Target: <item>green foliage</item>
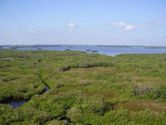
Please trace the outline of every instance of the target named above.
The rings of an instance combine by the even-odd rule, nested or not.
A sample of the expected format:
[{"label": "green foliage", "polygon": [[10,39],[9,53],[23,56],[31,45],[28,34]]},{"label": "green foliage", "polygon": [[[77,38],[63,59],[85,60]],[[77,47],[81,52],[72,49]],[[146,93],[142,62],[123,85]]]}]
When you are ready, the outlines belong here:
[{"label": "green foliage", "polygon": [[[5,125],[11,124],[14,125],[88,125],[151,125],[165,125],[166,121],[166,54],[154,54],[150,55],[142,54],[127,54],[119,55],[114,57],[96,54],[89,54],[77,51],[27,51],[5,50],[0,50],[0,124]],[[5,102],[11,99],[17,100],[24,99],[31,99],[21,106],[15,109]],[[49,92],[44,90],[49,87]]]}]

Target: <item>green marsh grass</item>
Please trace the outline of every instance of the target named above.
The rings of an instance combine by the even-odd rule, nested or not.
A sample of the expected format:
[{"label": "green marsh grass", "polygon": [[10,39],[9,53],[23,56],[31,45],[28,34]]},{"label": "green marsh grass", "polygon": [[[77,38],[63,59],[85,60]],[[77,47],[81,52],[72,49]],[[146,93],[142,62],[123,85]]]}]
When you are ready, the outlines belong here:
[{"label": "green marsh grass", "polygon": [[[10,99],[20,100],[21,99],[30,99],[30,100],[18,108],[14,109],[9,104],[0,103],[0,124],[5,125],[11,124],[14,125],[71,125],[165,125],[166,123],[166,54],[128,54],[118,55],[114,57],[92,53],[94,54],[76,51],[27,51],[5,50],[0,50],[0,102]],[[47,85],[50,90],[42,94],[40,94]]]}]

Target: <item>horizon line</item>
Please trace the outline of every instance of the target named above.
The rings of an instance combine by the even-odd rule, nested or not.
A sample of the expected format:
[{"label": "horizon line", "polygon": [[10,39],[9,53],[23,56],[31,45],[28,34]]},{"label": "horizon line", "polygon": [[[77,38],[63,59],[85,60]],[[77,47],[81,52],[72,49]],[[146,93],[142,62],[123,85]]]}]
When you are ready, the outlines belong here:
[{"label": "horizon line", "polygon": [[7,44],[5,45],[0,45],[1,46],[120,46],[124,47],[122,46],[132,47],[130,46],[135,47],[164,47],[165,49],[166,45],[163,46],[159,45],[123,45],[125,44],[120,45],[116,44],[118,45],[114,44]]}]

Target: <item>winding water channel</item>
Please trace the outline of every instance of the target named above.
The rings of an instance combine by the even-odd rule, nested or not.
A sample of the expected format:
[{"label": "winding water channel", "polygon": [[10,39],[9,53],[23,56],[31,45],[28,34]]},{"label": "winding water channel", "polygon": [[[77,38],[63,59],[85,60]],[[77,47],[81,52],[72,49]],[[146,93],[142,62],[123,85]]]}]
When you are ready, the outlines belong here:
[{"label": "winding water channel", "polygon": [[[14,107],[14,109],[19,107],[23,105],[23,104],[27,102],[32,98],[26,99],[11,99],[13,98],[9,99],[11,98],[8,99],[4,101],[0,102],[2,104],[8,104],[12,106],[13,109]],[[49,91],[50,88],[42,77],[41,73],[39,71],[38,75],[39,79],[40,79],[42,84],[45,86],[41,92],[37,94],[40,95],[41,95]]]},{"label": "winding water channel", "polygon": [[[14,99],[9,99],[5,101],[1,102],[1,104],[8,104],[12,106],[13,109],[14,107],[14,109],[19,107],[23,105],[24,103],[28,102],[31,98],[27,99],[22,99],[18,100]],[[49,87],[47,85],[40,94],[39,92],[39,95],[45,94],[44,93],[49,91]]]}]

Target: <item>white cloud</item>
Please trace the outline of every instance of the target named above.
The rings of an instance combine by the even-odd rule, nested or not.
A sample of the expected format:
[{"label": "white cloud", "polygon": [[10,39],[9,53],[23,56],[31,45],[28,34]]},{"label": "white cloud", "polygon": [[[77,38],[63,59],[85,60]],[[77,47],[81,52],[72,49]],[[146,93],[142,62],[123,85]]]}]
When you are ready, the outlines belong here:
[{"label": "white cloud", "polygon": [[114,27],[122,29],[126,31],[130,31],[135,29],[135,26],[131,24],[125,23],[127,22],[121,21],[123,22],[115,22],[111,23],[111,26]]},{"label": "white cloud", "polygon": [[74,23],[72,22],[67,22],[69,23],[66,23],[65,27],[66,25],[66,27],[69,31],[73,31],[77,28],[79,27]]},{"label": "white cloud", "polygon": [[135,26],[130,24],[127,25],[123,28],[127,31],[130,31],[135,29]]}]

